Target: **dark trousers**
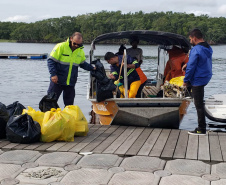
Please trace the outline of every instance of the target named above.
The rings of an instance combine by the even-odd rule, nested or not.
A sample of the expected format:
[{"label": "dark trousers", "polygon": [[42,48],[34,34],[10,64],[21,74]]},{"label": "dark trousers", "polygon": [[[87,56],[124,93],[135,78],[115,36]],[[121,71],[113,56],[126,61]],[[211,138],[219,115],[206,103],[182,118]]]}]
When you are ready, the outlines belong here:
[{"label": "dark trousers", "polygon": [[141,94],[142,90],[145,85],[147,81],[146,81],[142,84],[141,84],[137,92],[136,98],[141,98]]},{"label": "dark trousers", "polygon": [[201,130],[206,130],[206,122],[205,118],[204,103],[204,86],[192,86],[192,94],[194,99],[194,103],[197,111],[198,121],[198,128]]},{"label": "dark trousers", "polygon": [[56,84],[51,81],[49,87],[48,91],[47,91],[48,93],[53,92],[55,92],[57,96],[57,100],[58,100],[63,90],[63,98],[64,104],[65,106],[69,105],[73,105],[74,104],[75,92],[75,88],[74,86],[64,85]]}]

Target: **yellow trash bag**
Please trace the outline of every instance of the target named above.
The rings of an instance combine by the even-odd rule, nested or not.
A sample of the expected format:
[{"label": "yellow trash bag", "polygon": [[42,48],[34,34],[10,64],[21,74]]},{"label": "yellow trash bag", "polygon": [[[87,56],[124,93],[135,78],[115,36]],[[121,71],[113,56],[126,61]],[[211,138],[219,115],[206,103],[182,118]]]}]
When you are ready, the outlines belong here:
[{"label": "yellow trash bag", "polygon": [[69,105],[64,108],[63,112],[65,112],[73,116],[74,118],[74,124],[73,122],[74,128],[75,136],[86,136],[89,130],[88,125],[88,123],[84,115],[79,107],[80,106],[74,105]]},{"label": "yellow trash bag", "polygon": [[50,142],[55,140],[64,141],[74,141],[74,117],[71,115],[65,112],[61,111],[61,109],[60,108],[56,109],[53,108],[49,111],[45,112],[43,122],[41,126],[41,141],[44,142]]},{"label": "yellow trash bag", "polygon": [[181,76],[173,78],[168,82],[171,84],[172,84],[176,85],[180,87],[183,86],[183,81],[185,76]]},{"label": "yellow trash bag", "polygon": [[41,125],[42,125],[42,122],[44,117],[44,113],[40,111],[36,111],[36,110],[29,106],[28,105],[28,109],[23,109],[22,115],[23,114],[25,114],[26,113],[31,116],[33,120],[37,122]]}]

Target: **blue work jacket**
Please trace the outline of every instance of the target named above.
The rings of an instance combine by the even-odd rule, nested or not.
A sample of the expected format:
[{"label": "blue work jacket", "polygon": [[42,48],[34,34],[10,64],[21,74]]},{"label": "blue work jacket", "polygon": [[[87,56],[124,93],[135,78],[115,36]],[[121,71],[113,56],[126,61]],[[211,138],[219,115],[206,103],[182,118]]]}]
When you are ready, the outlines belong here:
[{"label": "blue work jacket", "polygon": [[191,82],[189,83],[193,86],[198,86],[207,85],[210,80],[212,76],[212,55],[213,51],[211,47],[205,42],[202,42],[193,47],[190,52],[189,59],[188,63],[187,64],[185,76],[184,81],[186,83]]},{"label": "blue work jacket", "polygon": [[51,77],[57,75],[58,77],[58,84],[74,86],[77,81],[78,71],[78,66],[86,70],[91,71],[93,68],[93,66],[84,61],[86,60],[85,55],[83,48],[83,47],[78,48],[72,52],[72,51],[70,47],[70,41],[69,39],[65,42],[63,42],[56,45],[52,51],[47,61],[50,74]]}]

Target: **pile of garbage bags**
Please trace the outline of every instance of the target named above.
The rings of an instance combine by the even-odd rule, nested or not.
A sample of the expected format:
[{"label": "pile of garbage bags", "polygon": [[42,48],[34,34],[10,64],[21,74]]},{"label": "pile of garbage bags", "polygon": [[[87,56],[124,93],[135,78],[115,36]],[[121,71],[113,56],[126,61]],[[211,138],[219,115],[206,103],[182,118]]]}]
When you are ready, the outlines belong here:
[{"label": "pile of garbage bags", "polygon": [[6,106],[0,102],[0,139],[5,138],[11,142],[18,143],[31,143],[40,141],[44,142],[61,141],[74,141],[74,136],[86,136],[89,130],[88,127],[88,123],[80,108],[76,105],[71,105],[67,106],[62,110],[56,106],[56,108],[50,108],[50,110],[45,109],[45,111],[37,111],[28,105],[28,110],[21,104],[17,101],[10,105]]}]

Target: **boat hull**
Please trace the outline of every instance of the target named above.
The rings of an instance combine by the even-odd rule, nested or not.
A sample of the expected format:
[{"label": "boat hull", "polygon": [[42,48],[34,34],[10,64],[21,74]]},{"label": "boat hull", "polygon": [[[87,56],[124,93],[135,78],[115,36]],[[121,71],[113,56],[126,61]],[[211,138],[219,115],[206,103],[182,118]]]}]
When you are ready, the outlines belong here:
[{"label": "boat hull", "polygon": [[210,120],[218,122],[226,123],[226,94],[215,94],[217,95],[213,95],[206,100],[205,103],[205,114]]},{"label": "boat hull", "polygon": [[151,108],[121,108],[116,115],[112,123],[110,124],[115,125],[138,126],[150,127],[159,128],[175,128],[175,129],[179,128],[179,111],[177,107],[170,108],[162,107],[153,107]]},{"label": "boat hull", "polygon": [[145,100],[147,102],[134,102],[136,101],[126,102],[106,101],[98,103],[99,102],[92,101],[93,107],[94,112],[99,115],[100,124],[107,125],[114,125],[137,126],[147,127],[160,128],[167,128],[178,129],[185,113],[190,102],[189,101],[167,102],[162,101],[161,103],[153,102]]}]

